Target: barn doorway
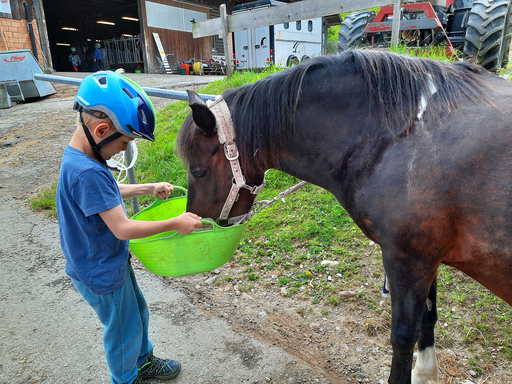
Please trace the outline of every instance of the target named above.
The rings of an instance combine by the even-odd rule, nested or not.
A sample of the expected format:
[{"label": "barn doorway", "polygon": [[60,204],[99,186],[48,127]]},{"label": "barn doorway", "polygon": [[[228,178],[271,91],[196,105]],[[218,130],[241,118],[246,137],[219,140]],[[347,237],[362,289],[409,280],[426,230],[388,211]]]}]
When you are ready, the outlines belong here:
[{"label": "barn doorway", "polygon": [[121,66],[127,71],[132,72],[143,67],[143,60],[139,37],[141,32],[138,10],[137,0],[113,0],[109,1],[99,0],[78,1],[74,0],[43,0],[43,4],[47,26],[48,38],[52,57],[53,67],[56,71],[74,71],[72,64],[69,59],[71,48],[75,48],[81,60],[79,71],[88,72],[96,71],[94,59],[95,44],[100,43],[104,58],[104,66],[111,69]]}]

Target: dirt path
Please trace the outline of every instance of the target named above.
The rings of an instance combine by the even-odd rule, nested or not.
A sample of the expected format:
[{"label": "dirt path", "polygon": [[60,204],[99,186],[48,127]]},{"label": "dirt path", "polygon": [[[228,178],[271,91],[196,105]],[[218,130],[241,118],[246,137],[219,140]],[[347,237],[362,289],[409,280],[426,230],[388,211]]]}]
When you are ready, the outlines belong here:
[{"label": "dirt path", "polygon": [[[373,314],[355,301],[349,301],[326,312],[305,302],[290,299],[260,283],[252,292],[240,293],[236,279],[228,283],[223,277],[234,276],[244,268],[234,263],[225,265],[209,274],[178,278],[165,278],[151,274],[135,261],[136,274],[150,305],[152,337],[157,355],[173,356],[183,362],[184,368],[176,382],[189,384],[200,383],[384,383],[389,375],[391,353],[388,322],[375,323]],[[0,320],[2,343],[0,347],[0,384],[43,383],[108,383],[109,379],[101,342],[101,325],[64,274],[64,259],[60,251],[57,223],[27,208],[27,200],[56,179],[63,150],[74,130],[76,115],[71,110],[77,87],[55,84],[58,94],[0,111],[0,231]],[[473,378],[468,360],[470,352],[455,344],[452,349],[442,349],[438,355],[443,382],[452,383],[512,383],[510,364],[496,368],[487,380]],[[140,75],[135,78],[142,86],[178,89],[198,89],[197,81],[206,82],[219,77],[169,76]],[[170,100],[153,98],[158,110]],[[389,311],[389,300],[383,299],[379,306]]]}]

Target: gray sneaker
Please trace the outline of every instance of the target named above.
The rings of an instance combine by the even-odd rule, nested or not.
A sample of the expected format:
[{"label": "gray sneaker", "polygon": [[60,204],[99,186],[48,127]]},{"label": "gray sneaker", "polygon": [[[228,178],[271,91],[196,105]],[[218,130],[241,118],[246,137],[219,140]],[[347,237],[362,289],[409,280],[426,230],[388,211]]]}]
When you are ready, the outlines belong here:
[{"label": "gray sneaker", "polygon": [[166,359],[161,359],[154,356],[152,351],[146,359],[146,361],[143,365],[139,366],[138,379],[146,379],[169,380],[175,378],[179,374],[181,369],[181,365],[178,361],[174,360]]},{"label": "gray sneaker", "polygon": [[134,384],[157,384],[159,383],[151,382],[147,381],[141,378],[142,377],[137,377],[133,383]]}]

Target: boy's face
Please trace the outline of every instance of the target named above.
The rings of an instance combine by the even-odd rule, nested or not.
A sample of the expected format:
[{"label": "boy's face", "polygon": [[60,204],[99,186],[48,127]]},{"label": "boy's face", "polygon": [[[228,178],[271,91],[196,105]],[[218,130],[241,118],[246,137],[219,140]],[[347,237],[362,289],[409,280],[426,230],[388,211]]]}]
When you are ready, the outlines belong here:
[{"label": "boy's face", "polygon": [[[104,160],[109,160],[113,156],[118,153],[126,150],[129,142],[134,140],[134,138],[124,135],[106,144],[101,148],[100,152]],[[118,132],[113,126],[110,130],[111,131],[109,135],[104,138],[106,138]]]}]

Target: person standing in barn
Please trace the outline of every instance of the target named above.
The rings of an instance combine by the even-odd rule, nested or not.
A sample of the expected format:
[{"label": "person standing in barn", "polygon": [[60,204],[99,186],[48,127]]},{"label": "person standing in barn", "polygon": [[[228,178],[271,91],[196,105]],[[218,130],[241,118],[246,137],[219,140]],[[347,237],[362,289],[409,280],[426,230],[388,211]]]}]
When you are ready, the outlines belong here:
[{"label": "person standing in barn", "polygon": [[72,47],[71,50],[71,52],[68,58],[72,65],[75,72],[78,72],[79,70],[78,66],[81,65],[81,60],[78,54],[77,53],[76,48]]},{"label": "person standing in barn", "polygon": [[103,63],[103,53],[101,49],[101,45],[100,43],[96,43],[95,46],[96,47],[94,57],[94,61],[96,69],[97,71],[105,69],[103,67],[102,61]]}]

